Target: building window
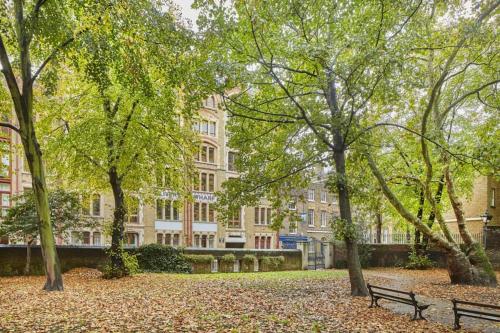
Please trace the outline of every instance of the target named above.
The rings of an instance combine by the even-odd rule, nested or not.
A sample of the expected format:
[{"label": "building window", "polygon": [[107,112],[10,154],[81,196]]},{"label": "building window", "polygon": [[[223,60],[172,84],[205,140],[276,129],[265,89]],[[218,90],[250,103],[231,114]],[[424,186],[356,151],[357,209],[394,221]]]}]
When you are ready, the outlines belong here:
[{"label": "building window", "polygon": [[321,191],[321,201],[322,203],[326,203],[327,201],[327,192],[325,191]]},{"label": "building window", "polygon": [[134,232],[127,232],[125,235],[125,239],[126,245],[133,246],[139,246],[139,234]]},{"label": "building window", "polygon": [[205,107],[215,109],[216,104],[215,103],[215,97],[213,96],[211,96],[205,100],[204,101],[203,103]]},{"label": "building window", "polygon": [[200,247],[200,235],[196,234],[195,236],[194,234],[194,247]]},{"label": "building window", "polygon": [[496,194],[496,190],[495,188],[491,188],[491,194],[490,203],[490,207],[494,208],[496,205],[495,198]]},{"label": "building window", "polygon": [[97,217],[101,216],[101,198],[100,194],[94,194],[90,195],[82,195],[81,203],[82,205],[82,214],[84,215]]},{"label": "building window", "polygon": [[271,208],[260,207],[256,207],[254,208],[255,216],[254,221],[256,225],[266,225],[271,224],[271,220],[272,212]]},{"label": "building window", "polygon": [[288,203],[288,209],[292,211],[295,211],[296,209],[296,202],[294,201],[292,201]]},{"label": "building window", "polygon": [[161,244],[159,245],[163,244],[163,240],[164,236],[162,233],[157,233],[157,244]]},{"label": "building window", "polygon": [[208,247],[210,248],[214,248],[215,246],[215,237],[214,235],[210,235],[208,239]]},{"label": "building window", "polygon": [[164,241],[165,239],[165,245],[172,246],[172,238],[171,234],[167,233],[169,234],[165,234]]},{"label": "building window", "polygon": [[[1,203],[1,207],[2,211],[1,212],[1,216],[4,217],[7,215],[8,209],[9,209],[11,205],[10,204],[10,184],[8,184],[2,183],[0,189]],[[9,192],[2,192],[4,191],[9,191]]]},{"label": "building window", "polygon": [[7,153],[6,155],[2,156],[1,160],[1,164],[0,177],[4,178],[8,178],[9,177],[10,169],[10,157]]},{"label": "building window", "polygon": [[126,207],[127,213],[126,218],[126,222],[135,224],[139,223],[139,200],[136,198],[129,198],[129,200],[127,203]]},{"label": "building window", "polygon": [[195,202],[193,205],[193,221],[198,222],[215,222],[215,211],[212,204],[207,203],[203,203]]},{"label": "building window", "polygon": [[309,226],[314,226],[315,223],[314,218],[314,209],[309,209],[308,212],[308,222]]},{"label": "building window", "polygon": [[77,245],[81,244],[82,240],[82,238],[79,232],[75,231],[72,231],[71,234],[71,238],[70,240],[72,245]]},{"label": "building window", "polygon": [[202,145],[200,148],[199,152],[195,156],[195,160],[200,162],[209,163],[215,163],[215,147],[214,147],[210,145]]},{"label": "building window", "polygon": [[216,121],[202,120],[200,122],[196,121],[193,124],[193,130],[197,132],[202,134],[207,135],[214,137],[216,137]]},{"label": "building window", "polygon": [[258,249],[271,249],[271,243],[272,237],[270,236],[255,236],[255,248]]},{"label": "building window", "polygon": [[94,232],[93,235],[93,245],[100,246],[101,244],[101,233],[99,232]]},{"label": "building window", "polygon": [[295,221],[290,221],[289,228],[289,233],[293,234],[297,233],[297,222]]},{"label": "building window", "polygon": [[205,192],[214,192],[215,190],[215,174],[203,172],[201,172],[199,176],[199,183],[195,185],[195,190]]},{"label": "building window", "polygon": [[179,246],[180,244],[180,236],[179,234],[175,234],[174,233],[173,238],[172,246]]},{"label": "building window", "polygon": [[335,205],[339,204],[338,203],[338,197],[336,194],[332,196],[332,203]]},{"label": "building window", "polygon": [[328,216],[326,211],[321,211],[320,216],[321,227],[326,227],[328,222]]},{"label": "building window", "polygon": [[315,199],[315,191],[313,189],[309,189],[308,192],[308,201],[314,201]]},{"label": "building window", "polygon": [[82,233],[82,243],[85,245],[90,245],[90,232],[85,231],[85,232]]},{"label": "building window", "polygon": [[233,228],[237,229],[241,228],[241,209],[238,210],[238,211],[230,216],[228,223],[228,228]]},{"label": "building window", "polygon": [[236,171],[236,167],[235,163],[236,157],[236,153],[234,152],[228,152],[228,170],[231,171]]},{"label": "building window", "polygon": [[158,199],[156,203],[156,210],[157,218],[158,220],[177,221],[179,220],[179,211],[178,207],[179,203],[178,201],[174,201],[162,199]]}]

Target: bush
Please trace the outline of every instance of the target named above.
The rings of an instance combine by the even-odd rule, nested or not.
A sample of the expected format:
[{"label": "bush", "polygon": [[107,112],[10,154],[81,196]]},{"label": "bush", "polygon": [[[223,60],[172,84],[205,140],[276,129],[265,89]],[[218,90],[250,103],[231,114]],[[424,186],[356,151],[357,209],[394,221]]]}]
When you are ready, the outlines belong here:
[{"label": "bush", "polygon": [[214,259],[214,256],[212,255],[202,255],[188,254],[184,254],[182,255],[187,262],[195,264],[203,264],[203,263],[207,264],[211,264]]},{"label": "bush", "polygon": [[413,249],[408,258],[408,262],[404,267],[407,269],[423,270],[431,268],[435,266],[434,262],[426,255],[420,255],[414,250]]},{"label": "bush", "polygon": [[254,265],[256,260],[256,256],[255,255],[247,254],[242,258],[242,271],[246,272],[250,272],[254,271]]},{"label": "bush", "polygon": [[184,259],[191,265],[191,272],[194,273],[211,273],[211,265],[214,260],[214,256],[212,255],[203,255],[187,254],[183,254]]},{"label": "bush", "polygon": [[109,262],[102,268],[103,276],[106,279],[119,278],[133,274],[139,273],[139,266],[137,256],[133,254],[123,251],[122,255],[125,268],[123,271],[119,270],[113,269]]},{"label": "bush", "polygon": [[149,272],[164,272],[187,273],[191,273],[191,266],[187,261],[181,250],[168,246],[157,244],[150,244],[139,247],[136,251],[139,266],[141,270]]},{"label": "bush", "polygon": [[260,265],[261,271],[276,271],[280,269],[285,260],[284,256],[263,256],[265,257],[261,257],[261,261]]},{"label": "bush", "polygon": [[234,264],[234,263],[236,260],[236,258],[234,254],[230,253],[229,254],[225,254],[222,258],[221,256],[221,262],[229,264]]}]

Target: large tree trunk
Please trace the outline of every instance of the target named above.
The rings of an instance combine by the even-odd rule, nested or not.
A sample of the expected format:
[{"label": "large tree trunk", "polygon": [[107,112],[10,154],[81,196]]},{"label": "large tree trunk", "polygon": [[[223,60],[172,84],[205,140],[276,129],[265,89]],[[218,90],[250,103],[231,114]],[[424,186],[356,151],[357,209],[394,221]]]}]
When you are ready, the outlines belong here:
[{"label": "large tree trunk", "polygon": [[[366,296],[368,293],[363,275],[359,258],[357,242],[355,233],[346,232],[345,240],[347,252],[347,263],[349,274],[351,289],[351,295],[356,296]],[[352,220],[349,195],[345,170],[345,151],[341,148],[333,152],[337,178],[336,184],[339,195],[339,202],[340,216],[343,221],[345,221],[347,227],[354,231],[354,226]],[[343,147],[341,135],[336,135],[335,144],[338,147]]]},{"label": "large tree trunk", "polygon": [[[421,241],[421,235],[420,231],[416,228],[415,229],[414,240],[414,244],[415,250],[418,255],[422,255],[424,251],[423,252],[423,247]],[[425,197],[423,189],[420,190],[419,201],[419,207],[417,213],[417,220],[422,221],[423,214],[424,210]]]},{"label": "large tree trunk", "polygon": [[115,278],[119,278],[129,274],[125,265],[123,257],[123,245],[122,247],[124,232],[124,224],[126,212],[124,198],[124,193],[121,185],[121,181],[119,178],[115,167],[111,167],[108,174],[113,193],[115,206],[114,211],[112,229],[112,241],[109,254],[110,258],[111,270],[108,275],[108,277]]},{"label": "large tree trunk", "polygon": [[[47,279],[43,289],[48,291],[63,290],[63,284],[59,261],[56,249],[54,237],[50,217],[50,212],[44,166],[42,160],[42,153],[36,137],[31,116],[26,119],[20,119],[20,127],[21,137],[27,161],[30,169],[37,213],[39,221],[39,230],[42,255]],[[31,106],[31,103],[27,102],[26,107]]]}]

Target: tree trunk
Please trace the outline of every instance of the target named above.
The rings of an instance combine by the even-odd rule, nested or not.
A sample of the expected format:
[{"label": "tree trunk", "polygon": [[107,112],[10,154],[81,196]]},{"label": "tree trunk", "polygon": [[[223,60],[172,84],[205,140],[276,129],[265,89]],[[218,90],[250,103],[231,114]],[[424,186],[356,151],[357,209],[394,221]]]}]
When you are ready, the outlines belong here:
[{"label": "tree trunk", "polygon": [[380,244],[382,239],[382,214],[379,210],[376,214],[376,243]]},{"label": "tree trunk", "polygon": [[24,275],[29,275],[30,273],[31,252],[31,247],[33,240],[33,238],[31,237],[27,240],[26,257],[26,262],[24,270]]},{"label": "tree trunk", "polygon": [[[442,175],[439,182],[435,197],[435,201],[439,206],[442,196],[442,195],[444,188],[444,175]],[[428,227],[432,229],[435,219],[435,214],[434,210],[431,210],[427,222]],[[429,238],[428,236],[424,234],[423,236],[422,243],[422,251],[427,251],[429,247]]]},{"label": "tree trunk", "polygon": [[[416,228],[415,227],[414,244],[415,250],[418,255],[423,255],[424,253],[423,247],[421,241],[421,235],[420,231]],[[424,209],[425,197],[423,189],[420,190],[419,201],[419,207],[417,213],[417,220],[422,221]]]},{"label": "tree trunk", "polygon": [[[348,231],[345,240],[347,252],[347,263],[349,274],[351,289],[351,295],[356,296],[364,296],[368,295],[368,292],[362,272],[358,251],[358,248],[355,234],[351,235]],[[345,152],[343,148],[339,148],[333,152],[337,178],[336,184],[339,195],[339,202],[340,216],[343,221],[345,221],[347,227],[354,229],[354,226],[352,220],[349,195],[345,170]],[[335,141],[335,147],[343,147],[341,135],[337,133]]]},{"label": "tree trunk", "polygon": [[43,289],[49,291],[63,290],[63,284],[59,261],[56,249],[54,237],[50,217],[50,212],[44,166],[42,160],[42,153],[36,138],[33,122],[31,117],[27,117],[24,121],[20,121],[20,125],[21,137],[27,161],[30,169],[37,213],[39,221],[39,230],[42,256],[44,261],[44,268],[46,273],[47,279]]},{"label": "tree trunk", "polygon": [[125,265],[123,257],[123,245],[122,247],[124,232],[124,224],[126,212],[124,200],[124,193],[121,185],[121,181],[119,178],[115,167],[111,167],[108,174],[113,193],[115,206],[113,218],[112,231],[112,241],[109,254],[110,258],[111,270],[107,276],[111,278],[119,278],[129,274]]}]

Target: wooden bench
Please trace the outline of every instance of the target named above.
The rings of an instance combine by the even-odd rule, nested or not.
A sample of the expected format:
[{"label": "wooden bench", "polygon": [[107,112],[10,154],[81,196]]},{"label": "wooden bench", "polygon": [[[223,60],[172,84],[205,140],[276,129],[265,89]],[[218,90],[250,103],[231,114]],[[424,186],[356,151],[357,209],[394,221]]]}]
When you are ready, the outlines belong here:
[{"label": "wooden bench", "polygon": [[426,304],[421,304],[416,300],[415,295],[412,291],[408,292],[392,289],[367,284],[368,289],[371,297],[371,303],[369,307],[375,306],[379,307],[378,300],[380,299],[384,299],[405,304],[410,305],[414,307],[414,315],[412,320],[417,320],[417,314],[420,319],[427,320],[422,316],[422,311],[426,310],[431,304],[425,305]]},{"label": "wooden bench", "polygon": [[[500,313],[496,312],[480,311],[482,310],[477,308],[482,308],[500,310],[500,306],[491,305],[487,304],[471,302],[456,300],[458,299],[452,299],[453,306],[453,310],[455,319],[454,322],[454,329],[457,330],[461,328],[460,321],[460,317],[468,317],[487,320],[492,321],[500,322]],[[459,306],[461,305],[469,306],[467,307]]]}]

